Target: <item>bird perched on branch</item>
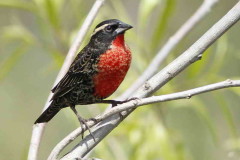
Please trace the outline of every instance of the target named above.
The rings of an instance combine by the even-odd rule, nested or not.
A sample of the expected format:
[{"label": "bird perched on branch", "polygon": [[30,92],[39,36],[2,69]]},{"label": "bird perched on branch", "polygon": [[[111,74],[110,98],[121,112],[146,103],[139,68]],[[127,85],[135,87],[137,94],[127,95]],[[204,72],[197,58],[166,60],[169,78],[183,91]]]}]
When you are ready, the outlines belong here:
[{"label": "bird perched on branch", "polygon": [[114,106],[122,102],[121,101],[107,100],[103,100],[106,98],[116,91],[116,90],[124,79],[127,72],[130,66],[131,60],[131,53],[129,49],[126,45],[124,39],[124,33],[133,27],[116,19],[112,19],[101,22],[97,25],[93,33],[89,42],[79,53],[74,60],[65,76],[61,79],[59,83],[51,90],[53,92],[53,96],[51,100],[51,104],[49,106],[40,116],[34,123],[42,123],[50,121],[61,109],[66,107],[70,107],[77,116],[79,120],[81,125],[86,124],[86,120],[80,116],[75,108],[75,105],[84,105],[98,103],[108,103]]}]

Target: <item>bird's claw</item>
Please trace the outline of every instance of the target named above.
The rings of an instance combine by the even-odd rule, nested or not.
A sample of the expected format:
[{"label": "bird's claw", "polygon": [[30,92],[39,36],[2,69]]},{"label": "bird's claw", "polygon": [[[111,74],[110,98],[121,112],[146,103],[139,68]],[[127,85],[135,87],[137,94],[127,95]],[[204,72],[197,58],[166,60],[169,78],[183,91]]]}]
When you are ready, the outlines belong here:
[{"label": "bird's claw", "polygon": [[[82,135],[81,133],[82,137],[83,140],[84,136],[84,124],[86,128],[86,131],[87,129],[95,142],[96,142],[96,140],[89,127],[87,124],[87,121],[88,123],[89,119],[83,119],[85,118],[80,117],[82,118],[78,118],[79,120],[82,131]],[[91,117],[90,119],[93,120],[94,121]]]},{"label": "bird's claw", "polygon": [[93,121],[95,123],[99,122],[98,121],[96,118],[90,118],[86,120],[89,121]]},{"label": "bird's claw", "polygon": [[137,97],[133,97],[131,98],[130,98],[126,100],[125,101],[124,103],[134,100],[139,100],[139,98]]}]

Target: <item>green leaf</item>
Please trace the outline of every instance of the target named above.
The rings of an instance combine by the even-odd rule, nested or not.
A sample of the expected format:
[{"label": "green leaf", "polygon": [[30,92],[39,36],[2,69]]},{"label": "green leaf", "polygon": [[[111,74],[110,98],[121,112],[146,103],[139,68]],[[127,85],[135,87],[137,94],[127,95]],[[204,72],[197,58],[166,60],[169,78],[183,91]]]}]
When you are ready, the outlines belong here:
[{"label": "green leaf", "polygon": [[174,10],[175,2],[175,0],[166,0],[165,2],[165,6],[162,12],[158,13],[161,14],[158,16],[158,20],[156,25],[156,29],[155,26],[153,29],[155,28],[155,32],[154,30],[151,42],[152,46],[151,45],[152,51],[155,51],[159,44],[159,43],[163,36],[165,32],[167,24],[168,24],[169,17],[171,16]]},{"label": "green leaf", "polygon": [[65,57],[64,55],[63,57],[63,53],[62,55],[58,50],[54,49],[48,49],[51,51],[49,52],[50,54],[53,58],[56,64],[59,68],[61,67],[64,61]]},{"label": "green leaf", "polygon": [[34,0],[36,5],[38,6],[39,10],[41,10],[42,14],[47,16],[48,20],[52,26],[53,28],[58,30],[60,28],[60,24],[59,13],[60,12],[64,2],[64,0]]},{"label": "green leaf", "polygon": [[122,20],[123,20],[128,23],[132,23],[131,22],[129,18],[129,16],[124,5],[123,5],[122,1],[114,0],[115,1],[110,1],[114,8],[113,13],[114,11],[116,15]]},{"label": "green leaf", "polygon": [[206,68],[207,72],[209,73],[213,73],[215,74],[210,74],[209,77],[209,81],[214,81],[218,80],[218,77],[216,77],[220,74],[218,74],[221,70],[225,61],[228,50],[229,52],[228,47],[228,42],[227,35],[225,35],[221,37],[217,42],[216,50],[215,51],[214,55],[211,59],[211,67]]},{"label": "green leaf", "polygon": [[204,106],[207,106],[203,103],[202,99],[198,98],[199,97],[194,97],[193,99],[192,97],[190,101],[178,101],[176,106],[179,107],[189,108],[195,111],[199,117],[200,118],[205,122],[206,126],[211,134],[211,136],[213,140],[214,143],[217,144],[219,140],[216,130],[215,125],[211,119],[211,115],[209,115],[209,113],[206,107]]},{"label": "green leaf", "polygon": [[212,48],[208,48],[203,54],[203,55],[200,61],[197,61],[190,66],[188,70],[187,68],[187,76],[190,78],[198,79],[198,80],[202,78],[204,78],[204,79],[207,77],[203,77],[204,71],[207,69],[205,68],[209,68],[208,63],[211,59],[210,58],[212,50]]},{"label": "green leaf", "polygon": [[200,99],[195,97],[195,99],[191,102],[195,103],[194,105],[195,107],[193,108],[197,110],[196,111],[199,115],[200,118],[205,121],[205,123],[210,132],[214,143],[217,144],[219,141],[218,134],[217,136],[216,128],[214,127],[215,125],[212,120],[208,110],[207,110],[205,106]]},{"label": "green leaf", "polygon": [[32,12],[33,13],[37,14],[37,10],[35,6],[32,2],[24,1],[25,2],[18,0],[1,0],[0,3],[0,7],[6,8],[10,8],[23,10]]},{"label": "green leaf", "polygon": [[141,0],[139,8],[138,19],[139,25],[137,25],[143,28],[146,27],[147,23],[145,22],[148,22],[149,18],[149,17],[153,11],[157,6],[157,5],[161,4],[162,0]]},{"label": "green leaf", "polygon": [[16,64],[19,60],[24,54],[28,48],[29,47],[24,44],[21,44],[20,46],[16,48],[14,52],[6,59],[0,64],[0,80],[2,80],[10,71]]},{"label": "green leaf", "polygon": [[238,135],[236,126],[233,119],[234,119],[229,107],[228,106],[225,99],[222,94],[219,93],[216,95],[217,94],[213,94],[213,96],[218,104],[226,121],[228,125],[230,133],[232,137],[232,139],[237,139]]},{"label": "green leaf", "polygon": [[0,38],[4,40],[4,44],[5,43],[8,41],[19,40],[24,42],[28,44],[33,44],[35,42],[35,38],[33,34],[24,27],[20,25],[9,25],[11,26],[7,26],[3,28],[2,28],[1,32],[1,36]]}]

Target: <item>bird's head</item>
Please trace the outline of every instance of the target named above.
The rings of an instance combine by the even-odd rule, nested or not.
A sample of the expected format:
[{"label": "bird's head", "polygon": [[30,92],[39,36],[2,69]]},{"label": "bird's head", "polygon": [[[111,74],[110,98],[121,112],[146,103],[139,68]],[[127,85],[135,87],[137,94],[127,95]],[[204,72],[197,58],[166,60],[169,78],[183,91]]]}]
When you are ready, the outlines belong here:
[{"label": "bird's head", "polygon": [[94,41],[106,43],[111,42],[115,39],[120,35],[123,35],[125,32],[126,31],[132,28],[132,26],[121,21],[116,19],[109,19],[111,20],[106,20],[98,24],[94,30],[92,36],[91,35],[91,40]]}]

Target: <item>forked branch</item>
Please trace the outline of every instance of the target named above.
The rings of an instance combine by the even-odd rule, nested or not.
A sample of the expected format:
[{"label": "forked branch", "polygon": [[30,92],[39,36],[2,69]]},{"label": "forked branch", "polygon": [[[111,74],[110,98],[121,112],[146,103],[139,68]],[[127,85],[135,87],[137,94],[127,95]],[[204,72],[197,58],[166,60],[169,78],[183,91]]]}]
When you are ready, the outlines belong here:
[{"label": "forked branch", "polygon": [[[198,60],[202,57],[203,52],[240,19],[240,2],[239,2],[223,17],[212,27],[198,40],[188,49],[180,56],[158,73],[145,83],[133,96],[134,97],[143,98],[148,96],[152,94],[168,82],[174,77],[194,62]],[[66,155],[61,159],[72,159],[85,156],[88,152],[118,125],[122,121],[116,114],[105,119],[100,123],[93,127],[96,129],[93,133],[97,140],[95,143],[89,135],[84,139],[76,146]],[[124,118],[128,116],[133,110],[133,109],[126,111]],[[88,125],[93,125],[92,123]]]},{"label": "forked branch", "polygon": [[[180,92],[178,92],[170,94],[158,96],[154,96],[146,98],[133,100],[113,108],[109,110],[105,113],[96,117],[97,122],[93,122],[93,121],[88,122],[88,126],[91,127],[95,125],[103,120],[107,118],[123,111],[126,111],[130,109],[134,109],[141,106],[155,103],[171,101],[181,99],[188,99],[192,97],[193,96],[208,92],[226,88],[233,87],[240,87],[240,80],[227,80],[225,81],[208,85]],[[52,151],[49,157],[48,156],[48,160],[52,160],[57,159],[57,158],[61,152],[68,144],[82,133],[83,131],[80,127],[66,137],[60,142],[57,145]],[[101,137],[95,137],[97,141],[101,140]]]}]

